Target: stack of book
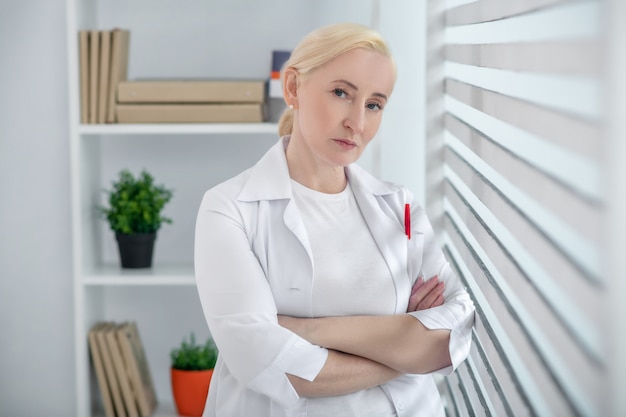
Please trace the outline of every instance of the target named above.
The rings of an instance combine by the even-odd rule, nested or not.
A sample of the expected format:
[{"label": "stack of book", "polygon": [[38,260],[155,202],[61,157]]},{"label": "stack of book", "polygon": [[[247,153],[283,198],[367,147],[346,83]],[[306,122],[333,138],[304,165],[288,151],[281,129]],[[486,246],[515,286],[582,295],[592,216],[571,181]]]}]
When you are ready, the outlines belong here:
[{"label": "stack of book", "polygon": [[116,120],[115,103],[116,105],[115,94],[118,83],[127,79],[130,31],[122,29],[115,29],[111,30],[79,30],[80,100],[81,124],[114,123]]},{"label": "stack of book", "polygon": [[260,122],[264,121],[265,80],[238,80],[192,79],[190,80],[140,80],[119,82],[117,93],[117,119],[119,123],[227,123]]},{"label": "stack of book", "polygon": [[156,395],[150,372],[136,324],[132,322],[125,323],[99,322],[92,327],[88,334],[89,348],[99,387],[106,417],[147,417],[153,414],[157,404]]}]

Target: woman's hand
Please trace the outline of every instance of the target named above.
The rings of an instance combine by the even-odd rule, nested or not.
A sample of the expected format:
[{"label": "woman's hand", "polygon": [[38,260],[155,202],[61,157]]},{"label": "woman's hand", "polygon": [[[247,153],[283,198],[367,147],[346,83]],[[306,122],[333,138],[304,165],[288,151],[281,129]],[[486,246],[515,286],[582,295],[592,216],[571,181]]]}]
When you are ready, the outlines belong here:
[{"label": "woman's hand", "polygon": [[439,281],[439,277],[436,275],[427,281],[426,281],[420,276],[414,285],[412,289],[407,310],[407,313],[439,306],[444,303],[443,293],[445,288],[445,282]]}]

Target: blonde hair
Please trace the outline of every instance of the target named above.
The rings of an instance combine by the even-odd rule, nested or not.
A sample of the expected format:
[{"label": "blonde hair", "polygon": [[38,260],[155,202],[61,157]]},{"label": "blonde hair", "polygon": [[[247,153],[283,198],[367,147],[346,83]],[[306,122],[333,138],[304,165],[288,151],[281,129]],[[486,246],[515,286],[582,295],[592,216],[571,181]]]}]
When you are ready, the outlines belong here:
[{"label": "blonde hair", "polygon": [[[339,23],[319,28],[308,34],[291,53],[290,57],[283,67],[281,77],[285,81],[283,76],[285,68],[295,68],[300,75],[305,77],[319,67],[325,64],[341,54],[357,48],[363,48],[380,53],[393,61],[390,51],[386,43],[378,32],[365,26],[353,23]],[[286,108],[281,116],[278,127],[280,137],[291,133],[293,126],[293,109]]]}]

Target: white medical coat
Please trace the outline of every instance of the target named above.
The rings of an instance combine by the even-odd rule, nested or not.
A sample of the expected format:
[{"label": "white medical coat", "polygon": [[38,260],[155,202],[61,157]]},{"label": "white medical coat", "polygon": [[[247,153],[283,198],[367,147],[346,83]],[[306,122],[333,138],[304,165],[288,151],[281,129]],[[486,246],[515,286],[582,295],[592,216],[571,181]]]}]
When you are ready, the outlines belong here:
[{"label": "white medical coat", "polygon": [[[328,353],[326,349],[312,344],[277,324],[277,314],[305,317],[312,317],[313,261],[304,224],[294,203],[285,153],[289,137],[284,137],[265,154],[253,167],[207,191],[203,197],[197,217],[195,241],[195,272],[198,292],[207,323],[220,352],[203,416],[245,417],[271,417],[306,416],[306,399],[299,397],[287,378],[286,372],[312,381],[323,367]],[[345,168],[354,194],[365,220],[391,272],[397,296],[396,314],[405,314],[412,286],[420,274],[427,279],[437,274],[446,284],[444,305],[438,307],[411,313],[427,327],[452,330],[449,345],[452,366],[437,372],[448,374],[468,355],[474,318],[474,307],[468,295],[446,261],[423,209],[411,201],[411,193],[400,186],[379,181],[355,164]],[[381,386],[400,416],[443,416],[440,398],[431,375],[405,375]],[[411,203],[411,240],[407,239],[404,226],[404,203]]]}]

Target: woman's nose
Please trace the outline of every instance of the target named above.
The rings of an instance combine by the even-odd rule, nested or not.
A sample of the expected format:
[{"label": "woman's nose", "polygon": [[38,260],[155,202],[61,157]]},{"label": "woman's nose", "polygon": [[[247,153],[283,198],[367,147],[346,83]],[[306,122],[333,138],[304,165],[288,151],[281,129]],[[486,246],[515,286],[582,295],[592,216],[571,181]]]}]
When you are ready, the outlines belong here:
[{"label": "woman's nose", "polygon": [[365,110],[363,106],[355,105],[351,107],[350,111],[344,121],[344,126],[349,129],[356,134],[360,134],[363,132],[365,123]]}]

